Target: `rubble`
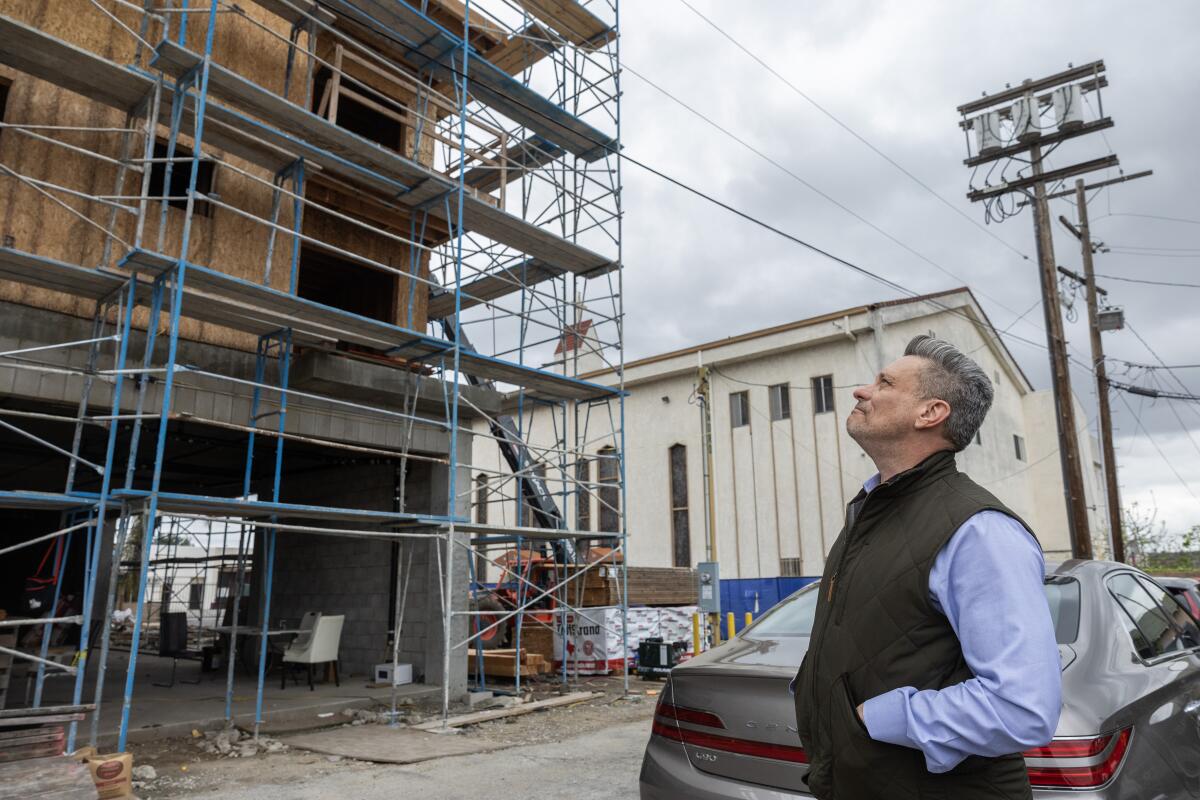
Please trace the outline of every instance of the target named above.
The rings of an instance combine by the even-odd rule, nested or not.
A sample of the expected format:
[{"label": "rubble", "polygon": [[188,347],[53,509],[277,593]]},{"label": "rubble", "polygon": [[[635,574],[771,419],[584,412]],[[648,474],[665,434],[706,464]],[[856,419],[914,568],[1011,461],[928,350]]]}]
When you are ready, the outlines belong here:
[{"label": "rubble", "polygon": [[202,737],[193,741],[194,746],[209,754],[233,758],[251,758],[263,753],[275,753],[284,752],[287,748],[286,744],[276,739],[264,736],[253,737],[234,728],[205,732]]}]

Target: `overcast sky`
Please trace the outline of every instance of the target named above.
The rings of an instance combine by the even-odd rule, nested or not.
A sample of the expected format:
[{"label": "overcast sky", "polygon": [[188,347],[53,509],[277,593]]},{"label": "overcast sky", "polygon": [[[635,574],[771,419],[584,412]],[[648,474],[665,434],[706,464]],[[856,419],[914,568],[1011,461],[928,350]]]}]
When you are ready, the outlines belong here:
[{"label": "overcast sky", "polygon": [[[642,0],[622,3],[623,139],[626,153],[773,224],[922,293],[969,284],[996,325],[1029,340],[1044,341],[1035,264],[1032,223],[1028,210],[982,231],[954,209],[982,224],[984,209],[965,200],[969,176],[956,106],[982,93],[1103,58],[1111,85],[1103,93],[1104,108],[1117,127],[1067,143],[1051,158],[1051,166],[1063,166],[1116,151],[1126,172],[1154,169],[1154,176],[1103,191],[1090,204],[1094,236],[1114,248],[1095,260],[1099,275],[1200,284],[1200,201],[1196,197],[1200,3],[1014,2],[999,4],[948,2],[688,1],[809,96],[951,203],[954,210],[893,167],[693,14],[680,0]],[[785,241],[626,164],[624,175],[627,353],[632,358],[900,294]],[[1154,509],[1175,530],[1200,523],[1200,405],[1113,393],[1122,501]],[[1200,290],[1100,280],[1129,323],[1168,365],[1200,364],[1195,308]],[[661,94],[633,72],[654,82],[950,274],[905,249]],[[1108,356],[1146,365],[1156,360],[1129,329],[1104,335]],[[1010,339],[1008,345],[1038,389],[1050,386],[1046,350]],[[1086,362],[1089,346],[1082,298],[1077,322],[1067,325],[1073,355]],[[1079,269],[1079,245],[1056,225],[1057,263]],[[1074,368],[1073,387],[1094,420],[1096,391],[1089,372]],[[1141,385],[1170,385],[1170,375],[1118,368],[1115,378]],[[1176,370],[1189,392],[1200,392],[1200,369]],[[1074,207],[1059,199],[1051,212],[1074,218]],[[1182,218],[1191,224],[1132,215]]]}]

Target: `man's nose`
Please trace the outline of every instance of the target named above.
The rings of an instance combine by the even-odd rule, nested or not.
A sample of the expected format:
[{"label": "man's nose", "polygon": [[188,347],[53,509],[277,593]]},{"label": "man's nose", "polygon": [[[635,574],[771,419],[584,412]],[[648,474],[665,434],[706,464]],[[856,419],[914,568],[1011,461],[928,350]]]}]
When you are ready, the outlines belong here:
[{"label": "man's nose", "polygon": [[863,385],[856,388],[853,392],[853,397],[858,401],[864,401],[869,399],[869,391],[870,387],[866,385]]}]

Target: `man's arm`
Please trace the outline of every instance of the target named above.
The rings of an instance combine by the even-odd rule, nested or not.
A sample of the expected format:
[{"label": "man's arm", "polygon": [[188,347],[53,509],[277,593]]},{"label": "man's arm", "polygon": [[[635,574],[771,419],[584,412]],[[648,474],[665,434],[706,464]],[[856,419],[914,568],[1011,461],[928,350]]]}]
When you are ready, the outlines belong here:
[{"label": "man's arm", "polygon": [[860,710],[872,739],[922,750],[930,773],[949,771],[969,755],[1000,756],[1043,745],[1053,737],[1061,707],[1061,669],[1053,626],[1043,588],[1044,561],[1038,544],[1018,522],[1001,512],[983,511],[963,524],[936,558],[929,580],[931,597],[947,617],[958,637],[967,663],[975,677],[940,690],[919,691],[906,686],[865,701]]}]

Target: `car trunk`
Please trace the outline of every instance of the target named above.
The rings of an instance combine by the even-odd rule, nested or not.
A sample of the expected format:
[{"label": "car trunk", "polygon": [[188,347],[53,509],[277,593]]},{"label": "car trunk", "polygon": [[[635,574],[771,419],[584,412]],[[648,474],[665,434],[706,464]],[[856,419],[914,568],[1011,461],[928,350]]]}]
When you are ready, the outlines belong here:
[{"label": "car trunk", "polygon": [[737,639],[673,670],[665,702],[676,709],[675,720],[689,763],[698,770],[730,779],[790,791],[806,791],[807,758],[802,753],[796,726],[794,703],[788,688],[808,642],[807,637],[788,637],[792,641]]}]

